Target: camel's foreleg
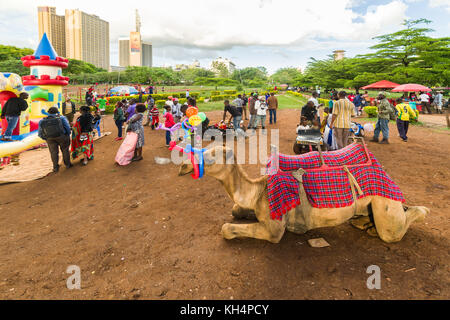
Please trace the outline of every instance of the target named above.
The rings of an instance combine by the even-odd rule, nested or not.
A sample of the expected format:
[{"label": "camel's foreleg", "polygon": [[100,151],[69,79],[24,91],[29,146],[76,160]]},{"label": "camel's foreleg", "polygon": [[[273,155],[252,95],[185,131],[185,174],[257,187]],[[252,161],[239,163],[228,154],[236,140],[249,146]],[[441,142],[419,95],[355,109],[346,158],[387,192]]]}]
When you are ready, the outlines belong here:
[{"label": "camel's foreleg", "polygon": [[231,239],[245,237],[258,239],[265,240],[269,241],[273,243],[278,243],[281,239],[285,231],[285,223],[284,218],[282,221],[276,220],[267,220],[267,221],[248,224],[233,224],[227,223],[222,226],[222,234],[225,239]]},{"label": "camel's foreleg", "polygon": [[382,197],[376,196],[371,200],[374,220],[377,233],[382,240],[386,242],[396,242],[401,240],[412,222],[417,221],[419,222],[424,220],[425,216],[429,213],[429,209],[425,207],[409,207],[405,211],[401,202]]},{"label": "camel's foreleg", "polygon": [[232,214],[235,218],[240,219],[256,220],[255,212],[253,210],[240,207],[238,204],[234,204],[233,208],[232,209]]}]

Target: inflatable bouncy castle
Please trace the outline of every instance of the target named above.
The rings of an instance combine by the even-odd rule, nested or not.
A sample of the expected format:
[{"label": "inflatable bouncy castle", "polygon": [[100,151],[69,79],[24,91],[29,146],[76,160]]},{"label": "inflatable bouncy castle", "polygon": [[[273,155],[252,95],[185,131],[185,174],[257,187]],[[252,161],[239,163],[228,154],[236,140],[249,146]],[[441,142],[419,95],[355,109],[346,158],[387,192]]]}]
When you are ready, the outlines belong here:
[{"label": "inflatable bouncy castle", "polygon": [[[0,73],[0,106],[3,107],[9,98],[18,96],[20,92],[26,91],[29,95],[28,102],[28,109],[21,113],[20,120],[13,132],[12,142],[4,142],[0,141],[0,158],[18,153],[39,145],[45,142],[37,136],[38,123],[41,119],[46,116],[46,112],[50,107],[55,106],[62,112],[62,87],[67,85],[69,78],[62,76],[62,69],[68,67],[68,59],[63,58],[58,56],[48,39],[46,34],[44,33],[38,47],[33,55],[22,57],[21,59],[24,66],[30,68],[30,75],[22,77],[22,82],[17,74]],[[2,119],[1,126],[2,135],[8,125],[6,119]]]}]

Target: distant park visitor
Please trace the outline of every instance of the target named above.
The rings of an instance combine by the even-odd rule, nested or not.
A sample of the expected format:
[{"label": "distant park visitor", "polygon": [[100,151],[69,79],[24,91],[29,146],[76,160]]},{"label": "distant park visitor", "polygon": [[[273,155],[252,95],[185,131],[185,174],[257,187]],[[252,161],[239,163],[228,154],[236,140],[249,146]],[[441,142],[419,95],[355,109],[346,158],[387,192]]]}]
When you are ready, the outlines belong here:
[{"label": "distant park visitor", "polygon": [[17,97],[13,97],[8,100],[3,107],[2,112],[0,117],[4,119],[6,118],[8,124],[3,136],[0,140],[5,141],[12,141],[12,134],[19,121],[20,116],[21,112],[22,112],[28,109],[28,104],[26,100],[29,96],[28,93],[23,92]]},{"label": "distant park visitor", "polygon": [[38,128],[38,136],[47,142],[48,147],[53,165],[53,172],[59,172],[59,149],[61,149],[64,165],[68,168],[72,167],[70,159],[70,154],[69,150],[71,129],[68,121],[66,117],[60,115],[57,107],[52,107],[48,109],[48,116],[39,121]]},{"label": "distant park visitor", "polygon": [[430,106],[430,99],[429,95],[424,92],[421,92],[419,96],[421,103],[422,107],[422,111],[425,111],[426,108],[428,114],[432,114],[432,112]]},{"label": "distant park visitor", "polygon": [[139,161],[143,159],[142,152],[143,145],[145,144],[144,131],[143,123],[144,117],[144,113],[146,110],[146,106],[142,103],[136,104],[136,112],[127,122],[128,125],[127,130],[136,133],[138,137],[134,153],[134,158],[133,156],[132,161]]},{"label": "distant park visitor", "polygon": [[265,129],[265,124],[266,116],[268,108],[266,101],[265,96],[260,96],[258,101],[256,101],[255,108],[257,112],[257,119],[255,127],[257,127],[260,122],[261,125],[261,129]]},{"label": "distant park visitor", "polygon": [[407,139],[407,134],[410,120],[416,119],[416,113],[413,111],[408,102],[404,102],[402,98],[398,98],[397,101],[396,110],[397,108],[397,117],[396,122],[399,134],[401,138],[404,142],[407,142],[408,138]]},{"label": "distant park visitor", "polygon": [[333,131],[335,136],[338,149],[342,149],[348,145],[348,138],[350,135],[351,121],[351,117],[356,115],[355,111],[355,107],[353,103],[346,99],[346,92],[341,90],[338,94],[339,100],[335,101],[333,106],[332,117],[330,127]]},{"label": "distant park visitor", "polygon": [[236,107],[241,114],[243,114],[243,104],[244,102],[241,95],[239,94],[237,98],[231,102],[234,104],[232,105],[236,106]]},{"label": "distant park visitor", "polygon": [[379,92],[378,97],[380,101],[378,105],[378,120],[375,127],[373,139],[370,141],[375,142],[379,142],[379,136],[381,131],[383,135],[383,139],[380,143],[384,144],[388,144],[389,134],[389,125],[388,127],[390,117],[390,113],[391,109],[389,101],[386,97],[384,92]]},{"label": "distant park visitor", "polygon": [[276,124],[276,118],[278,105],[278,101],[274,94],[274,92],[272,92],[267,100],[269,112],[269,123],[272,124],[272,123]]},{"label": "distant park visitor", "polygon": [[248,104],[249,108],[250,118],[248,126],[249,129],[256,129],[256,119],[257,113],[255,108],[255,104],[257,100],[257,94],[255,93],[249,97]]},{"label": "distant park visitor", "polygon": [[118,135],[115,139],[116,141],[121,140],[123,139],[122,134],[122,127],[125,121],[124,111],[123,110],[122,103],[120,100],[116,105],[116,107],[114,111],[114,115],[113,115],[115,123],[118,129]]},{"label": "distant park visitor", "polygon": [[72,154],[72,158],[75,159],[78,155],[83,154],[83,159],[82,164],[87,165],[89,160],[93,160],[94,156],[93,139],[93,132],[92,123],[94,118],[91,113],[91,110],[89,106],[82,106],[80,109],[81,115],[77,119],[73,128],[72,133],[71,150]]},{"label": "distant park visitor", "polygon": [[[231,116],[230,121],[230,123],[232,118],[233,122],[233,126],[235,131],[235,133],[237,133],[239,128],[240,128],[240,122],[242,119],[242,115],[236,107],[230,104],[229,100],[224,100],[224,107],[223,120],[225,123],[227,111]],[[256,109],[255,108],[255,113],[256,113]],[[256,118],[256,114],[255,115],[255,120]]]},{"label": "distant park visitor", "polygon": [[76,108],[75,104],[71,99],[70,97],[66,97],[65,101],[62,105],[62,113],[67,119],[70,125],[71,126],[72,126],[74,118],[74,116],[76,112]]}]

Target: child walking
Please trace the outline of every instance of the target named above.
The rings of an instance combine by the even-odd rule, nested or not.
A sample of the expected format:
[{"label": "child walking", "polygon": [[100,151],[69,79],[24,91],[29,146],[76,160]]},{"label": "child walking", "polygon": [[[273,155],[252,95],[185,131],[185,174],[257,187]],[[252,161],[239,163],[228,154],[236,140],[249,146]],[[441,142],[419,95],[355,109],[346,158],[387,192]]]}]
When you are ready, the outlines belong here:
[{"label": "child walking", "polygon": [[151,114],[152,122],[151,126],[152,130],[154,130],[156,126],[157,128],[159,125],[159,111],[156,105],[153,105],[152,109],[149,112],[150,116]]},{"label": "child walking", "polygon": [[[175,125],[174,119],[172,114],[171,112],[171,108],[168,104],[164,106],[165,112],[163,116],[165,118],[165,122],[164,125],[166,128],[170,128]],[[166,130],[166,146],[168,147],[170,143],[171,139],[171,132]]]},{"label": "child walking", "polygon": [[136,109],[136,113],[127,121],[128,125],[127,131],[135,132],[138,136],[138,141],[137,139],[136,147],[134,152],[134,156],[131,161],[138,161],[143,159],[142,154],[142,148],[145,142],[144,135],[144,126],[143,128],[144,113],[146,110],[145,104],[137,104]]}]

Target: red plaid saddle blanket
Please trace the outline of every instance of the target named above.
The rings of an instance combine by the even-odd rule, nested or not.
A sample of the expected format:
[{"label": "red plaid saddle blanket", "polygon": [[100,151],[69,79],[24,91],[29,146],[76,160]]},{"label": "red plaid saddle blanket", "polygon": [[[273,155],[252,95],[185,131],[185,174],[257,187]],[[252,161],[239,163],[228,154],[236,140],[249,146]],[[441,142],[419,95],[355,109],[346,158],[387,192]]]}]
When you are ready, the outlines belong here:
[{"label": "red plaid saddle blanket", "polygon": [[[403,202],[405,201],[402,192],[385,171],[370,151],[368,153],[372,162],[371,166],[366,164],[368,160],[364,147],[360,144],[354,143],[337,151],[323,152],[324,163],[332,168],[325,170],[313,170],[321,167],[321,160],[318,152],[312,152],[297,156],[278,154],[278,157],[271,157],[267,165],[268,183],[268,196],[271,218],[280,220],[285,213],[300,204],[299,191],[299,182],[291,173],[301,168],[306,171],[302,178],[303,185],[307,198],[312,206],[318,208],[335,208],[349,206],[354,202],[349,176],[342,166],[349,166],[348,169],[354,177],[362,190],[363,195],[356,195],[358,199],[370,195],[376,195]],[[278,167],[273,164],[278,163]],[[331,167],[341,167],[334,169]]]}]

